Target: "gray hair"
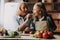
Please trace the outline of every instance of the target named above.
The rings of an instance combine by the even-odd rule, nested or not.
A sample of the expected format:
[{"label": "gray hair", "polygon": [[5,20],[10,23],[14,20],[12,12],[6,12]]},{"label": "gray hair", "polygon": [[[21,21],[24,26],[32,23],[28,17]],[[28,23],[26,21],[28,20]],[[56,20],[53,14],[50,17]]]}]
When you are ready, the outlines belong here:
[{"label": "gray hair", "polygon": [[24,5],[25,5],[27,9],[28,7],[26,2],[22,2],[21,4],[20,2],[19,8],[21,11],[21,6]]}]

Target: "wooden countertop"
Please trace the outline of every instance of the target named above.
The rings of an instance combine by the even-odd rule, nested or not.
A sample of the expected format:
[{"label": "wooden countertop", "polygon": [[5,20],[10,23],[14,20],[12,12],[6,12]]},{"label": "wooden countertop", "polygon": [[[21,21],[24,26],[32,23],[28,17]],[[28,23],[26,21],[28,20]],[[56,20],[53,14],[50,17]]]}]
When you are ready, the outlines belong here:
[{"label": "wooden countertop", "polygon": [[[8,39],[12,39],[13,40],[13,39],[18,40],[22,39],[25,40],[38,40],[42,39],[45,40],[42,38],[35,38],[30,36],[26,34],[24,36],[23,34],[20,38],[2,38],[4,37],[0,38],[1,39],[6,40],[6,39],[10,40]],[[50,40],[59,40],[60,39],[60,35],[55,34],[53,39],[49,39]],[[48,40],[48,39],[47,39],[47,40]]]}]

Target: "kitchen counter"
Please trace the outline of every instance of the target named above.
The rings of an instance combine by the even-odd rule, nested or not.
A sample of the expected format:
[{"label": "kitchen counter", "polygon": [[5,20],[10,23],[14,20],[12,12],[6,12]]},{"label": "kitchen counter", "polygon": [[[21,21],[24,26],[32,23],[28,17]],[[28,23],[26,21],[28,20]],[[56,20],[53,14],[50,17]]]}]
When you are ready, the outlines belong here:
[{"label": "kitchen counter", "polygon": [[[39,38],[35,38],[28,35],[27,36],[25,35],[26,36],[22,36],[19,38],[5,38],[1,37],[0,39],[7,40],[43,40],[41,39],[45,40],[49,40],[47,39]],[[54,35],[54,38],[52,39],[48,39],[51,40],[60,40],[60,35]]]}]

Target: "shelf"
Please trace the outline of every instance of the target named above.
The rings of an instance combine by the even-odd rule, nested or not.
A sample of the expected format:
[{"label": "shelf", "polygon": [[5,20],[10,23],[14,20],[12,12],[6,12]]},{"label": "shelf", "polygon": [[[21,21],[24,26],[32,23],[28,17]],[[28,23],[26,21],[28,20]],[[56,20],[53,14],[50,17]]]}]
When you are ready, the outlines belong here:
[{"label": "shelf", "polygon": [[54,10],[52,11],[46,11],[49,13],[60,13],[60,10]]},{"label": "shelf", "polygon": [[52,20],[59,21],[60,21],[60,19],[56,18],[58,19],[54,19]]},{"label": "shelf", "polygon": [[[47,13],[60,13],[60,11],[47,11]],[[28,11],[28,13],[32,13],[32,11]]]},{"label": "shelf", "polygon": [[60,4],[60,3],[56,2],[50,3],[49,3],[46,2],[42,4]]},{"label": "shelf", "polygon": [[55,3],[53,3],[42,3],[45,5],[51,5]]},{"label": "shelf", "polygon": [[[54,2],[56,3],[44,3],[42,4],[48,5],[55,4],[59,4],[60,6],[60,3]],[[25,3],[31,4],[35,4],[35,2],[27,2]]]}]

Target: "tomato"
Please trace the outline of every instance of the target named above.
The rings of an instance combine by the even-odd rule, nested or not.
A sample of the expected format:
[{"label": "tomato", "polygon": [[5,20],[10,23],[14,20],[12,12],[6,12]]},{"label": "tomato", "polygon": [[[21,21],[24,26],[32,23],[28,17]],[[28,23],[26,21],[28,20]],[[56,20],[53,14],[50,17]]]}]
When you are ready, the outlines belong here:
[{"label": "tomato", "polygon": [[42,37],[42,33],[38,32],[36,33],[37,37],[37,38],[41,38]]},{"label": "tomato", "polygon": [[46,39],[49,37],[47,32],[44,32],[43,34],[43,38]]},{"label": "tomato", "polygon": [[44,33],[44,30],[41,30],[40,33]]},{"label": "tomato", "polygon": [[45,30],[44,29],[44,33],[49,31]]},{"label": "tomato", "polygon": [[48,32],[49,37],[53,37],[53,33],[52,32]]},{"label": "tomato", "polygon": [[33,34],[35,32],[31,31],[30,30],[29,34]]}]

